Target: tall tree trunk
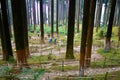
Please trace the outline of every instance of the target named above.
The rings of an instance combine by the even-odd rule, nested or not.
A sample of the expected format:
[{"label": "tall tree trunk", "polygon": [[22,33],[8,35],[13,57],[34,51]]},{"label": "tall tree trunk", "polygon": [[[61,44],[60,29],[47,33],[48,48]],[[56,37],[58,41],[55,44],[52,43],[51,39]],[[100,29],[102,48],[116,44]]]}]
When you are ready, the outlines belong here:
[{"label": "tall tree trunk", "polygon": [[76,10],[77,14],[77,33],[79,33],[79,22],[80,16],[79,18],[80,12],[80,0],[78,0],[77,3],[77,12]]},{"label": "tall tree trunk", "polygon": [[106,50],[110,50],[111,48],[111,39],[112,29],[114,16],[115,8],[116,4],[116,0],[112,0],[112,3],[110,15],[108,27],[107,31],[106,40],[105,48]]},{"label": "tall tree trunk", "polygon": [[66,55],[66,59],[74,59],[74,53],[73,55],[74,52],[73,47],[74,35],[74,31],[75,17],[75,0],[70,0],[69,4],[69,8],[68,21],[68,27],[67,40],[67,44]]},{"label": "tall tree trunk", "polygon": [[58,24],[59,24],[58,17],[59,4],[59,0],[56,0],[56,33],[58,38],[59,33]]},{"label": "tall tree trunk", "polygon": [[26,26],[27,24],[27,23],[26,19],[27,21],[26,17],[27,19],[26,14],[26,4],[25,0],[12,0],[12,5],[13,19],[14,32],[15,38],[16,47],[17,61],[20,68],[24,67],[28,67],[27,60],[26,45],[26,37],[25,39],[26,35],[26,31],[25,33],[26,29],[24,28],[28,26]]},{"label": "tall tree trunk", "polygon": [[41,32],[41,42],[44,43],[44,28],[43,15],[43,0],[40,0],[40,26],[41,30],[40,28]]},{"label": "tall tree trunk", "polygon": [[98,32],[98,28],[100,27],[101,18],[102,6],[102,0],[98,0],[97,6],[98,8],[97,7],[96,18],[96,24],[95,22],[96,26],[95,24],[96,28],[96,32]]},{"label": "tall tree trunk", "polygon": [[7,9],[8,15],[9,27],[10,37],[12,37],[12,25],[13,23],[12,20],[13,22],[12,17],[12,12],[11,5],[11,1],[9,0],[7,2]]},{"label": "tall tree trunk", "polygon": [[51,7],[51,1],[49,0],[48,3],[48,26],[50,26],[51,20],[50,21],[51,17],[50,14],[51,16],[51,10],[49,9],[51,9],[50,5]]},{"label": "tall tree trunk", "polygon": [[29,10],[30,6],[28,5],[30,5],[29,0],[26,0],[26,4],[27,12],[27,22],[28,30],[30,30],[30,25],[31,27],[30,22],[30,15]]},{"label": "tall tree trunk", "polygon": [[[29,24],[28,23],[29,19],[28,21],[27,11],[28,7],[27,9],[27,3],[25,6],[25,9],[23,10],[24,14],[22,14],[24,19],[23,20],[23,26],[25,26],[24,29],[24,38],[25,46],[26,56],[29,57],[30,55],[29,48],[28,35],[28,30]],[[26,2],[25,1],[25,3],[26,3]],[[28,15],[29,15],[29,14],[28,13]]]},{"label": "tall tree trunk", "polygon": [[108,0],[107,5],[106,12],[104,18],[104,24],[107,25],[108,25],[108,22],[110,14],[111,4],[111,0]]},{"label": "tall tree trunk", "polygon": [[82,31],[81,43],[80,52],[80,70],[79,68],[80,72],[80,76],[84,76],[84,64],[85,60],[86,46],[87,34],[89,22],[89,18],[90,6],[90,1],[92,0],[86,0],[84,1],[84,5],[83,18]]},{"label": "tall tree trunk", "polygon": [[34,33],[36,33],[36,3],[35,5],[36,0],[33,0],[33,14],[34,26]]},{"label": "tall tree trunk", "polygon": [[54,0],[51,0],[51,36],[53,39],[54,35]]},{"label": "tall tree trunk", "polygon": [[103,25],[108,25],[105,23],[105,19],[107,14],[106,15],[107,10],[107,6],[108,0],[105,0],[105,4],[104,8],[105,6],[104,13],[103,17],[104,15],[103,19],[104,17],[103,21]]},{"label": "tall tree trunk", "polygon": [[10,32],[10,28],[8,19],[8,15],[7,10],[8,12],[7,7],[6,2],[7,4],[6,0],[2,0],[0,1],[1,3],[1,8],[2,20],[3,20],[1,28],[2,30],[1,34],[2,32],[2,45],[3,55],[3,59],[7,61],[9,61],[9,59],[13,58],[12,45],[11,46]]},{"label": "tall tree trunk", "polygon": [[119,10],[119,4],[118,0],[117,0],[116,5],[114,17],[113,26],[118,26],[118,22]]},{"label": "tall tree trunk", "polygon": [[90,14],[89,19],[89,24],[88,29],[87,40],[86,45],[87,43],[86,50],[86,58],[85,61],[86,59],[85,64],[88,68],[90,65],[91,58],[92,46],[93,34],[94,22],[95,10],[96,4],[96,0],[91,0],[90,5],[90,12],[89,16]]}]

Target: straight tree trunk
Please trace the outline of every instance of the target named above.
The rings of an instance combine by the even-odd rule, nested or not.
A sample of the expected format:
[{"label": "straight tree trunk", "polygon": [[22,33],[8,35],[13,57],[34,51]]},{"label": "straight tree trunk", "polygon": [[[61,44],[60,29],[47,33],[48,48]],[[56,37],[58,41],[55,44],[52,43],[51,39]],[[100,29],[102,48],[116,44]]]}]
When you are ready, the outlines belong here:
[{"label": "straight tree trunk", "polygon": [[7,4],[6,0],[0,0],[1,4],[1,8],[2,20],[2,26],[1,27],[2,31],[1,29],[2,33],[1,31],[2,37],[2,44],[3,56],[3,60],[8,61],[9,61],[9,59],[13,58],[12,45],[11,46],[10,32],[10,28],[8,19],[7,6],[6,2]]},{"label": "straight tree trunk", "polygon": [[30,6],[28,5],[30,5],[29,0],[26,0],[26,4],[27,12],[27,22],[28,30],[30,30],[30,25],[31,27],[30,22],[30,17],[29,10]]},{"label": "straight tree trunk", "polygon": [[67,40],[67,44],[66,55],[66,59],[74,59],[74,52],[73,47],[74,35],[74,31],[75,17],[75,0],[70,0],[69,4],[69,8],[68,21],[68,27]]},{"label": "straight tree trunk", "polygon": [[90,5],[90,1],[92,0],[85,0],[84,2],[84,6],[83,17],[82,30],[81,44],[80,51],[80,66],[79,70],[80,72],[80,76],[84,76],[84,67],[85,59],[86,47],[87,33],[88,31],[89,19]]},{"label": "straight tree trunk", "polygon": [[51,4],[51,1],[49,0],[48,3],[48,26],[50,26],[51,20],[51,9],[50,11],[51,7],[50,8]]},{"label": "straight tree trunk", "polygon": [[40,0],[40,26],[41,30],[40,28],[41,32],[41,42],[44,43],[44,24],[43,20],[44,22],[43,17],[43,0]]},{"label": "straight tree trunk", "polygon": [[33,0],[33,14],[34,26],[34,33],[36,33],[36,12],[35,1],[37,0]]},{"label": "straight tree trunk", "polygon": [[106,11],[104,19],[104,24],[107,25],[108,25],[108,22],[110,14],[111,4],[111,0],[108,0],[107,5]]},{"label": "straight tree trunk", "polygon": [[111,48],[111,39],[112,29],[114,16],[115,8],[116,4],[116,0],[112,0],[112,3],[110,15],[109,22],[107,30],[106,41],[105,48],[106,50],[110,50]]},{"label": "straight tree trunk", "polygon": [[59,7],[58,3],[59,5],[59,0],[56,0],[56,33],[58,38],[59,33],[58,24],[59,24],[58,21],[59,23],[58,18],[58,13]]},{"label": "straight tree trunk", "polygon": [[78,0],[77,5],[77,33],[79,33],[79,22],[80,16],[79,18],[80,12],[80,0]]},{"label": "straight tree trunk", "polygon": [[106,15],[107,10],[107,6],[108,0],[105,1],[105,5],[104,8],[105,6],[104,13],[103,17],[104,15],[103,19],[104,17],[103,21],[103,25],[107,25],[105,24],[105,20],[107,13]]},{"label": "straight tree trunk", "polygon": [[53,39],[54,35],[54,0],[51,0],[51,36]]},{"label": "straight tree trunk", "polygon": [[86,55],[85,58],[86,56],[85,63],[86,67],[89,67],[90,66],[91,56],[92,48],[93,34],[94,22],[95,10],[96,4],[96,0],[91,0],[90,5],[90,12],[89,16],[90,14],[89,19],[89,24],[88,29],[87,40],[86,45],[87,43],[86,50]]},{"label": "straight tree trunk", "polygon": [[13,19],[13,24],[15,39],[16,47],[17,61],[18,64],[20,68],[24,67],[28,67],[27,59],[26,46],[26,40],[28,40],[24,37],[26,37],[26,32],[25,31],[27,30],[23,28],[27,27],[26,24],[27,26],[26,22],[27,24],[26,17],[27,19],[26,14],[26,4],[25,0],[12,0],[12,5]]},{"label": "straight tree trunk", "polygon": [[[26,56],[29,57],[30,57],[29,47],[28,36],[28,26],[29,28],[27,17],[27,7],[26,5],[24,11],[23,9],[24,14],[22,14],[24,19],[23,20],[24,32],[24,40],[25,46]],[[26,2],[25,1],[25,3],[26,3]]]},{"label": "straight tree trunk", "polygon": [[98,5],[97,3],[98,7],[96,14],[96,26],[95,24],[96,28],[96,32],[98,32],[98,28],[100,27],[101,20],[101,16],[102,12],[101,14],[102,10],[102,0],[98,0]]}]

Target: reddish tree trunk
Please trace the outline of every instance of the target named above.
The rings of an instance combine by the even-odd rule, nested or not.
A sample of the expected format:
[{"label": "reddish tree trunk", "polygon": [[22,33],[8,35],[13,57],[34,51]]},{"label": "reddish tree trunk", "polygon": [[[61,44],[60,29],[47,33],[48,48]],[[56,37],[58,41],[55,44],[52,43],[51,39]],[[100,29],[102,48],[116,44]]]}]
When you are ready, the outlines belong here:
[{"label": "reddish tree trunk", "polygon": [[86,59],[85,64],[88,68],[90,65],[91,58],[92,46],[93,34],[94,22],[95,10],[96,4],[96,0],[91,0],[90,5],[90,12],[89,16],[90,14],[89,21],[88,32],[87,36],[87,40],[86,44],[87,42],[86,51],[86,58],[85,61]]}]

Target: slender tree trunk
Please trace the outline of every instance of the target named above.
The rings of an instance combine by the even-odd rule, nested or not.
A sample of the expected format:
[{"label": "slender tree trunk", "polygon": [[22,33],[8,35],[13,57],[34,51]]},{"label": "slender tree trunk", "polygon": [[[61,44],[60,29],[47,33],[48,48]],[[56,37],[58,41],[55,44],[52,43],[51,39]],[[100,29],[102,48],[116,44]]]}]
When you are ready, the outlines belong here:
[{"label": "slender tree trunk", "polygon": [[103,24],[106,25],[107,25],[105,22],[107,14],[106,15],[107,11],[107,6],[108,0],[105,1],[105,5],[104,8],[105,6],[104,13],[104,18],[103,16],[104,20],[103,18]]},{"label": "slender tree trunk", "polygon": [[89,21],[88,32],[87,36],[87,40],[86,45],[87,43],[86,50],[86,58],[85,61],[86,59],[85,64],[88,68],[90,65],[91,58],[92,46],[93,34],[94,22],[95,10],[96,4],[96,0],[91,0],[90,7],[90,12],[89,16],[90,14]]},{"label": "slender tree trunk", "polygon": [[1,34],[2,32],[2,42],[3,56],[3,60],[8,61],[9,61],[9,59],[13,58],[12,45],[11,46],[10,32],[10,28],[8,19],[8,15],[7,10],[8,12],[7,7],[7,6],[6,2],[7,4],[6,0],[2,0],[0,1],[1,3],[1,8],[2,20],[3,20],[1,28],[2,30]]},{"label": "slender tree trunk", "polygon": [[107,32],[106,39],[106,43],[105,48],[106,50],[110,50],[111,48],[111,39],[112,29],[114,16],[115,8],[116,4],[116,0],[112,0],[112,4],[111,9],[109,21]]},{"label": "slender tree trunk", "polygon": [[12,12],[11,5],[11,1],[9,0],[7,2],[7,7],[8,17],[9,27],[10,37],[12,37],[12,23],[13,25],[12,18]]},{"label": "slender tree trunk", "polygon": [[100,27],[101,18],[102,6],[102,0],[98,0],[98,5],[97,3],[98,7],[96,15],[96,32],[98,32],[98,28]]},{"label": "slender tree trunk", "polygon": [[[24,19],[23,20],[23,26],[25,26],[24,29],[24,40],[25,46],[26,56],[29,57],[30,57],[29,47],[28,36],[28,32],[29,22],[28,24],[29,19],[28,21],[27,11],[28,7],[27,9],[27,3],[24,10],[23,9],[24,14],[22,14]],[[25,3],[26,3],[26,2],[25,1]],[[28,15],[29,15],[29,14],[28,13]]]},{"label": "slender tree trunk", "polygon": [[74,53],[73,55],[74,52],[73,47],[74,35],[74,31],[75,17],[75,0],[70,0],[69,4],[69,8],[68,21],[68,27],[67,40],[67,44],[66,55],[66,59],[74,59]]},{"label": "slender tree trunk", "polygon": [[84,5],[83,18],[82,31],[81,45],[80,54],[80,69],[79,67],[80,72],[80,76],[84,76],[84,64],[85,60],[86,46],[87,34],[89,22],[89,18],[90,6],[90,1],[92,0],[86,0],[84,1]]},{"label": "slender tree trunk", "polygon": [[26,26],[27,24],[27,20],[26,22],[27,18],[26,13],[27,15],[26,10],[26,4],[25,0],[12,0],[12,5],[13,19],[14,32],[15,38],[16,47],[17,61],[20,68],[24,67],[28,67],[27,60],[26,45],[26,40],[27,42],[26,36],[26,32],[25,32],[27,28],[24,28],[28,26]]},{"label": "slender tree trunk", "polygon": [[51,0],[51,36],[53,39],[54,35],[54,0]]},{"label": "slender tree trunk", "polygon": [[35,1],[37,0],[33,0],[33,14],[34,26],[34,33],[36,33],[36,8]]},{"label": "slender tree trunk", "polygon": [[43,15],[43,0],[40,0],[40,22],[41,34],[41,42],[44,43],[44,28]]},{"label": "slender tree trunk", "polygon": [[51,10],[49,9],[51,9],[50,5],[51,7],[51,1],[49,0],[48,3],[48,26],[50,26],[51,20],[50,21],[51,17],[50,14],[51,16]]},{"label": "slender tree trunk", "polygon": [[28,31],[29,29],[30,23],[29,19],[30,21],[29,12],[29,0],[26,0],[26,4],[27,12],[27,21]]},{"label": "slender tree trunk", "polygon": [[58,24],[59,24],[58,17],[58,13],[59,7],[58,3],[59,5],[59,0],[56,0],[56,33],[58,38],[59,33]]},{"label": "slender tree trunk", "polygon": [[104,20],[104,24],[107,25],[108,25],[108,22],[110,14],[111,4],[111,0],[108,0],[107,5],[106,12]]},{"label": "slender tree trunk", "polygon": [[79,18],[80,12],[80,0],[78,0],[77,3],[77,33],[79,33],[79,22],[80,16]]}]

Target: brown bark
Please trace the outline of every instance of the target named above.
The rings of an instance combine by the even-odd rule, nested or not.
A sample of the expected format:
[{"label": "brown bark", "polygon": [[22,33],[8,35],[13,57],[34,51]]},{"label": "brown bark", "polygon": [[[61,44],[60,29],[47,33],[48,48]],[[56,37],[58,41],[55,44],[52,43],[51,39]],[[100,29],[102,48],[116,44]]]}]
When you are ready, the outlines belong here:
[{"label": "brown bark", "polygon": [[26,48],[28,49],[27,38],[27,23],[26,19],[27,21],[26,12],[26,5],[25,0],[12,0],[12,6],[13,20],[13,24],[15,39],[16,48],[17,58],[18,64],[20,68],[24,67],[28,67],[27,64],[27,53],[28,55]]},{"label": "brown bark", "polygon": [[110,38],[106,38],[106,41],[105,50],[110,50],[111,48],[111,40],[110,42],[111,39]]},{"label": "brown bark", "polygon": [[51,0],[51,36],[53,39],[54,35],[54,0]]},{"label": "brown bark", "polygon": [[90,5],[90,1],[92,0],[85,0],[84,3],[83,17],[82,31],[81,45],[80,52],[80,66],[79,70],[80,72],[80,76],[84,76],[84,65],[85,59],[86,47],[87,33],[88,31],[89,19]]},{"label": "brown bark", "polygon": [[18,64],[20,68],[24,67],[28,67],[26,54],[26,50],[22,49],[24,50],[16,50],[17,56],[17,58]]},{"label": "brown bark", "polygon": [[58,24],[58,16],[59,4],[58,6],[59,0],[56,0],[56,33],[58,38],[59,33]]},{"label": "brown bark", "polygon": [[96,4],[96,0],[91,0],[90,5],[90,12],[89,16],[90,14],[89,21],[88,32],[87,36],[87,40],[86,44],[87,42],[86,51],[86,58],[85,61],[86,59],[85,64],[88,68],[90,65],[91,57],[92,47],[93,33],[94,23],[95,9]]},{"label": "brown bark", "polygon": [[[3,52],[5,52],[5,54],[3,53],[3,55],[4,57],[3,58],[4,58],[4,60],[9,61],[10,57],[13,57],[13,52],[12,51],[11,39],[10,39],[10,26],[9,26],[9,21],[8,21],[9,19],[8,19],[8,13],[7,13],[7,3],[6,0],[0,0],[0,3],[1,3],[1,15],[0,16],[1,16],[0,18],[1,18],[2,21],[1,21],[1,26],[0,27],[1,27],[1,41],[2,43],[1,43],[2,44],[2,50],[3,50]],[[1,15],[2,15],[2,16]]]},{"label": "brown bark", "polygon": [[25,49],[27,58],[30,57],[29,46],[25,46],[27,47]]},{"label": "brown bark", "polygon": [[44,23],[43,20],[44,22],[43,17],[43,0],[40,0],[40,22],[41,34],[41,42],[44,43]]},{"label": "brown bark", "polygon": [[75,16],[75,0],[70,0],[69,4],[69,8],[68,21],[68,27],[67,40],[67,44],[66,55],[66,59],[74,59],[74,53],[73,55],[74,51],[73,48],[74,34],[74,30]]},{"label": "brown bark", "polygon": [[110,46],[111,40],[112,28],[113,24],[114,14],[115,12],[116,0],[112,0],[112,4],[111,9],[109,21],[107,32],[106,38],[106,42],[105,49],[110,50],[111,48],[111,44]]}]

